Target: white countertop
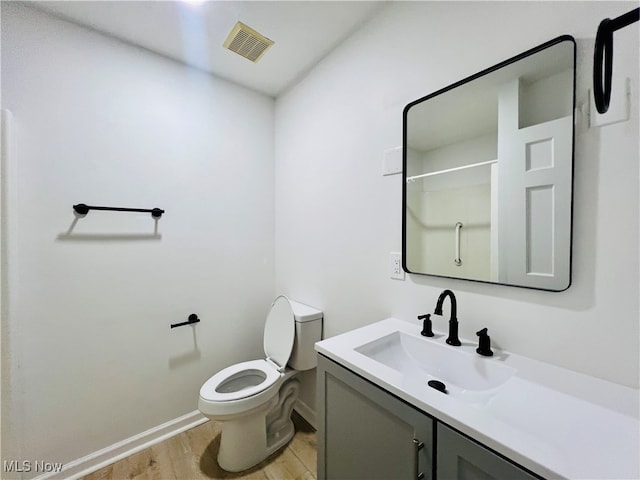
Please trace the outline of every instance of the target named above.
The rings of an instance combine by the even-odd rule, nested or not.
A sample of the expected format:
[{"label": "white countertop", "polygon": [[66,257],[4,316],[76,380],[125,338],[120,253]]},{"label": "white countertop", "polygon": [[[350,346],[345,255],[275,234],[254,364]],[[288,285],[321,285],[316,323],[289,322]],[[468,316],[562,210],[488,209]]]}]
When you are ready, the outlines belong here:
[{"label": "white countertop", "polygon": [[[626,387],[497,349],[493,357],[479,357],[479,361],[500,362],[515,369],[516,373],[497,389],[490,391],[480,403],[472,403],[440,393],[422,382],[411,381],[399,372],[353,349],[395,332],[402,332],[424,340],[444,344],[444,334],[432,339],[420,336],[421,326],[398,319],[390,318],[316,343],[316,351],[333,360],[427,413],[444,422],[545,478],[596,479],[640,479],[640,451],[639,390]],[[463,346],[456,348],[475,354],[476,342],[462,340]]]}]

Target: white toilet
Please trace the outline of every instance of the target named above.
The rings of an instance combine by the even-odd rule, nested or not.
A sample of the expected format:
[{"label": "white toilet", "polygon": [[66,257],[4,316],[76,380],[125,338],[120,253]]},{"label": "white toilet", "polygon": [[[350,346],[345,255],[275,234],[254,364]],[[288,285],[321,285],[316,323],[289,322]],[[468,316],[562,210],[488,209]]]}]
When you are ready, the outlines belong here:
[{"label": "white toilet", "polygon": [[266,358],[239,363],[226,368],[209,378],[200,389],[198,408],[206,416],[216,421],[222,430],[218,458],[219,467],[231,472],[243,471],[259,463],[288,442],[294,434],[291,413],[299,391],[299,381],[295,378],[296,372],[314,368],[316,364],[314,343],[321,340],[323,313],[319,310],[290,300],[284,296],[279,296],[273,302],[265,323],[263,344]]}]

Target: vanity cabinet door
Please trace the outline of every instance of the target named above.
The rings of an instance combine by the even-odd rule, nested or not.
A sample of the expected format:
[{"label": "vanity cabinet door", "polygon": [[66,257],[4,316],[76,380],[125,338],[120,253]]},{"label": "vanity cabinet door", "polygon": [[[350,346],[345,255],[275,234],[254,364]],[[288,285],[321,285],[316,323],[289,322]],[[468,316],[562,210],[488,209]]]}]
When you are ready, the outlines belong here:
[{"label": "vanity cabinet door", "polygon": [[425,414],[319,354],[318,359],[318,478],[331,480],[354,479],[414,480],[418,478],[433,479],[433,419]]},{"label": "vanity cabinet door", "polygon": [[533,480],[538,478],[479,444],[438,422],[437,427],[437,480],[501,480],[505,479],[514,480]]}]

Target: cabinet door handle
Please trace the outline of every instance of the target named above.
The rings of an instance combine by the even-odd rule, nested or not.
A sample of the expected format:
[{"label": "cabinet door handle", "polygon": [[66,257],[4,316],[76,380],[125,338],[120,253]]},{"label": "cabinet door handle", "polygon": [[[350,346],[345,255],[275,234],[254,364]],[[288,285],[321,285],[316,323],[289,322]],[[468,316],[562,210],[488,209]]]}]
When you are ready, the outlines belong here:
[{"label": "cabinet door handle", "polygon": [[419,461],[419,451],[424,447],[424,443],[419,441],[419,440],[415,438],[413,439],[414,451],[414,478],[418,480],[424,479],[424,473],[420,472]]}]

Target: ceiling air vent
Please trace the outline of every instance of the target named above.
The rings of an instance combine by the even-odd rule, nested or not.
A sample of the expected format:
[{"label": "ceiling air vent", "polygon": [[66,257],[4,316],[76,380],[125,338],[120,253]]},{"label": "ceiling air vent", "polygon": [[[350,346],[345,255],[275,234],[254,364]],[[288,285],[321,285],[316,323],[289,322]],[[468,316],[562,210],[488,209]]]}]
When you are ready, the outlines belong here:
[{"label": "ceiling air vent", "polygon": [[226,48],[256,63],[274,43],[274,42],[243,23],[238,21],[228,36],[223,45]]}]

